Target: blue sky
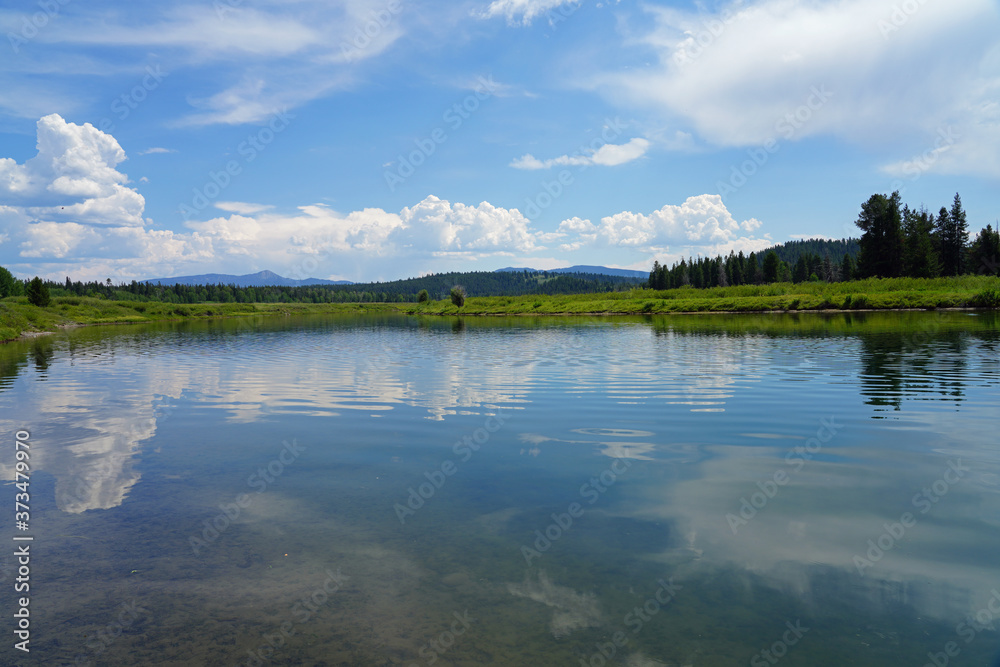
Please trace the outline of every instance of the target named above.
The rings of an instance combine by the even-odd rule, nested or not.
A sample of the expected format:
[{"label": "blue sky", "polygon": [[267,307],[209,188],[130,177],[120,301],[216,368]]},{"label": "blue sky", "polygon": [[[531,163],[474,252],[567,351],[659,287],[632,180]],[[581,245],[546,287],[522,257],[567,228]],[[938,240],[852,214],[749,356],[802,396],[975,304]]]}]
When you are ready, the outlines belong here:
[{"label": "blue sky", "polygon": [[862,202],[872,194],[900,189],[905,202],[935,211],[961,193],[973,233],[1000,217],[1000,11],[995,0],[764,0],[720,3],[538,0],[457,1],[377,0],[316,1],[205,0],[189,3],[43,0],[0,8],[0,263],[22,277],[126,280],[210,272],[243,274],[268,269],[287,276],[371,281],[445,271],[597,264],[646,270],[654,261],[759,249],[794,238],[850,236]]}]

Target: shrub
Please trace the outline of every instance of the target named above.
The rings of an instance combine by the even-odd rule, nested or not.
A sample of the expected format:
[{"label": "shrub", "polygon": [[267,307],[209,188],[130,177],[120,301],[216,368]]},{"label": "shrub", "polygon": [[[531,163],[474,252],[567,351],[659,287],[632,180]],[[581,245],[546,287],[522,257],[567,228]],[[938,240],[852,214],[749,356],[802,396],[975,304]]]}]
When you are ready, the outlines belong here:
[{"label": "shrub", "polygon": [[973,296],[971,300],[971,305],[983,308],[1000,308],[1000,290],[994,289],[986,289]]},{"label": "shrub", "polygon": [[466,293],[465,288],[459,285],[457,285],[453,287],[452,286],[450,294],[452,303],[460,308],[465,305]]},{"label": "shrub", "polygon": [[422,289],[417,296],[417,303],[425,303],[429,301],[429,295],[427,289]]},{"label": "shrub", "polygon": [[643,304],[642,312],[647,313],[652,313],[655,303],[651,301],[648,301]]}]

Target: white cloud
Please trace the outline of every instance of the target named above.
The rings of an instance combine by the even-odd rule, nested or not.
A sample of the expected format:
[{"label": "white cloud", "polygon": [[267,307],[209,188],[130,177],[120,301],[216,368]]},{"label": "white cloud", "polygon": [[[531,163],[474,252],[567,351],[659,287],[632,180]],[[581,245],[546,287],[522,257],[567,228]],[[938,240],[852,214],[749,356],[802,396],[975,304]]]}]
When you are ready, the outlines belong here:
[{"label": "white cloud", "polygon": [[495,0],[480,14],[481,18],[493,18],[504,15],[509,25],[529,25],[537,17],[562,7],[578,4],[579,0]]},{"label": "white cloud", "polygon": [[416,206],[402,209],[400,217],[404,225],[405,244],[415,247],[428,244],[438,252],[527,252],[535,249],[535,237],[529,229],[530,221],[516,209],[505,209],[483,202],[474,207],[458,203],[453,205],[434,196],[429,196]]},{"label": "white cloud", "polygon": [[141,156],[152,154],[162,154],[174,153],[178,152],[174,149],[169,149],[161,147],[152,147],[141,151],[140,150],[137,154]]},{"label": "white cloud", "polygon": [[[0,196],[11,204],[0,207],[0,234],[6,240],[2,247],[3,263],[9,266],[30,266],[33,273],[52,276],[54,272],[45,270],[55,264],[61,268],[55,275],[71,272],[81,278],[118,275],[132,267],[158,259],[205,259],[211,256],[211,242],[196,235],[181,236],[169,231],[146,230],[143,215],[146,200],[133,189],[128,187],[129,178],[115,167],[127,157],[115,138],[87,124],[81,125],[66,122],[60,115],[51,114],[37,121],[37,154],[21,165],[8,158],[0,158]],[[25,264],[23,260],[35,260],[31,265]]]},{"label": "white cloud", "polygon": [[37,121],[37,155],[20,165],[10,158],[0,158],[0,196],[28,213],[35,219],[73,218],[77,222],[98,225],[142,225],[143,197],[134,190],[125,186],[129,178],[115,167],[126,158],[125,153],[113,137],[96,129],[91,124],[78,125],[66,122],[58,114],[51,114]]},{"label": "white cloud", "polygon": [[[739,223],[727,209],[719,195],[706,194],[688,198],[682,205],[667,205],[648,214],[625,211],[602,218],[599,225],[576,218],[562,222],[558,231],[567,233],[567,240],[558,248],[566,252],[579,250],[588,247],[625,250],[656,257],[662,261],[670,263],[688,255],[716,256],[741,251],[749,252],[759,250],[774,244],[770,237],[758,238],[751,234],[761,227],[761,221],[752,218]],[[644,261],[638,261],[630,266],[647,269],[649,258]]]},{"label": "white cloud", "polygon": [[25,231],[26,240],[21,243],[21,256],[28,258],[48,257],[59,258],[64,258],[73,251],[86,239],[96,237],[95,232],[86,226],[71,222],[60,223],[43,221],[29,225]]},{"label": "white cloud", "polygon": [[188,232],[149,229],[143,215],[145,200],[126,184],[129,178],[115,167],[127,158],[115,138],[88,125],[79,126],[52,114],[38,121],[38,154],[23,164],[0,157],[0,195],[10,203],[0,206],[0,263],[50,277],[70,274],[79,279],[114,277],[125,279],[174,274],[177,269],[246,272],[268,267],[304,278],[322,263],[332,268],[363,256],[367,261],[380,257],[394,260],[388,267],[395,275],[398,261],[434,261],[436,269],[444,262],[532,252],[542,248],[529,220],[516,209],[507,209],[484,202],[474,206],[450,202],[431,196],[395,214],[374,208],[341,214],[321,204],[301,206],[295,214],[276,212],[271,205],[232,201],[217,201],[214,206],[230,215],[187,223]]},{"label": "white cloud", "polygon": [[272,209],[274,206],[268,205],[242,202],[228,201],[219,201],[214,204],[215,208],[225,211],[245,215],[249,215]]},{"label": "white cloud", "polygon": [[956,0],[946,3],[914,3],[915,11],[903,13],[895,0],[844,0],[820,3],[810,0],[762,0],[749,6],[739,2],[715,13],[700,14],[647,5],[655,26],[630,44],[653,51],[660,62],[650,67],[599,74],[586,82],[615,100],[654,108],[672,122],[686,123],[700,138],[718,146],[757,146],[771,140],[797,140],[816,135],[828,135],[891,151],[932,143],[938,130],[954,125],[962,138],[930,168],[939,172],[1000,174],[1000,159],[992,149],[1000,139],[1000,112],[995,101],[1000,85],[1000,71],[995,37],[1000,29],[1000,12],[992,0]]},{"label": "white cloud", "polygon": [[[392,279],[430,269],[437,271],[468,269],[471,262],[503,257],[505,262],[534,263],[531,257],[558,243],[560,252],[612,248],[625,253],[626,264],[636,256],[698,249],[704,254],[715,254],[719,249],[768,245],[769,241],[750,236],[761,224],[755,219],[736,222],[718,195],[701,195],[647,214],[624,211],[601,219],[599,224],[577,216],[562,221],[554,232],[536,229],[518,209],[501,207],[484,201],[475,206],[431,196],[396,213],[375,207],[343,213],[321,204],[303,205],[290,214],[263,203],[219,201],[213,205],[227,215],[187,222],[185,232],[149,228],[150,221],[143,218],[145,199],[126,185],[128,177],[115,168],[126,156],[114,138],[88,125],[78,126],[52,114],[38,121],[38,154],[21,165],[10,159],[0,159],[0,195],[13,203],[0,205],[0,263],[27,273],[56,277],[123,280],[204,272],[245,273],[267,268],[295,278],[336,274],[353,279]],[[620,159],[621,152],[611,152],[599,158],[610,163]],[[373,277],[373,267],[385,273]],[[550,258],[554,266],[566,261]]]},{"label": "white cloud", "polygon": [[[316,0],[298,0],[292,13],[284,3],[255,3],[222,2],[169,6],[154,12],[127,12],[92,6],[78,7],[71,22],[52,22],[32,40],[33,55],[50,66],[50,72],[64,72],[66,62],[95,57],[93,46],[108,54],[88,74],[119,74],[122,60],[141,63],[153,52],[175,69],[198,70],[203,81],[187,101],[194,109],[178,121],[177,125],[239,124],[261,122],[276,110],[295,107],[343,88],[355,78],[354,66],[385,52],[404,35],[405,11],[391,11],[384,0],[344,0],[335,4]],[[55,97],[48,82],[42,77],[36,85],[19,84],[19,106],[38,110],[71,109],[65,103],[76,103],[72,96]],[[63,104],[41,104],[38,100],[53,100]],[[0,108],[13,107],[0,98]],[[7,79],[0,70],[0,88]]]},{"label": "white cloud", "polygon": [[642,138],[634,138],[625,144],[620,145],[612,144],[604,144],[589,155],[566,155],[540,161],[529,153],[509,163],[511,167],[528,170],[546,169],[555,166],[591,166],[595,165],[610,166],[615,166],[636,160],[644,155],[650,146],[650,142]]},{"label": "white cloud", "polygon": [[727,209],[720,196],[706,194],[688,198],[681,206],[667,205],[647,215],[626,211],[602,218],[597,234],[610,245],[650,248],[679,244],[686,245],[696,243],[718,245],[733,241],[740,232],[753,232],[762,224],[754,218],[738,223]]}]

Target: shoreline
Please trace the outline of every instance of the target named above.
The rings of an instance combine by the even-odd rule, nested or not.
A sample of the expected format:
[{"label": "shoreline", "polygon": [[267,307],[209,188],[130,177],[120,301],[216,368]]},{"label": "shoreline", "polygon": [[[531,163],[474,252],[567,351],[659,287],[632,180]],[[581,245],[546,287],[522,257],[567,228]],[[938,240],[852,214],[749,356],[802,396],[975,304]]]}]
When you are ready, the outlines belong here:
[{"label": "shoreline", "polygon": [[803,314],[807,315],[900,312],[958,312],[977,313],[996,312],[997,308],[989,308],[969,306],[953,306],[949,307],[910,307],[853,309],[833,308],[809,309],[711,310],[673,311],[645,312],[633,310],[623,311],[549,312],[530,311],[520,312],[464,312],[420,311],[416,309],[386,308],[364,308],[350,309],[340,308],[335,311],[307,310],[296,313],[287,310],[261,311],[238,314],[217,314],[124,321],[84,322],[72,321],[56,324],[54,330],[23,330],[16,337],[0,340],[0,344],[21,342],[78,328],[100,326],[139,325],[156,323],[232,319],[243,317],[261,316],[266,317],[300,315],[328,315],[339,314],[348,315],[384,313],[411,316],[444,317],[481,317],[485,318],[520,317],[595,317],[650,316],[733,315],[788,315]]},{"label": "shoreline", "polygon": [[749,315],[806,313],[815,314],[934,311],[1000,311],[1000,277],[970,275],[947,278],[914,279],[906,278],[874,278],[841,283],[780,283],[699,289],[687,287],[661,291],[638,287],[629,291],[576,294],[468,297],[460,308],[447,299],[418,303],[414,301],[381,302],[178,303],[151,301],[115,301],[96,297],[54,296],[47,307],[30,306],[25,297],[9,297],[0,301],[0,341],[26,340],[64,329],[86,326],[199,320],[204,319],[288,316],[313,314],[330,315],[400,314],[421,317],[540,317],[570,316],[587,317],[690,315],[710,314]]}]

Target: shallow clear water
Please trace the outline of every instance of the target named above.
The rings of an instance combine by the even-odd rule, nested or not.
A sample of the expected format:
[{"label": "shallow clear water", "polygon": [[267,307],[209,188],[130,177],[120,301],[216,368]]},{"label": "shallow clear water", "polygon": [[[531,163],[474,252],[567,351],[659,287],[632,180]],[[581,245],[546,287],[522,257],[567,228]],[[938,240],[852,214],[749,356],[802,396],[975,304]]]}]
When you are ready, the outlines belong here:
[{"label": "shallow clear water", "polygon": [[[0,664],[413,665],[857,665],[1000,665],[1000,605],[1000,330],[997,313],[885,313],[864,315],[625,318],[420,319],[401,317],[322,317],[90,328],[4,346],[0,352],[1,475],[9,509],[0,515],[2,534],[14,536],[14,439],[19,428],[31,432],[31,654],[0,648]],[[4,609],[14,609],[14,541],[0,555]],[[4,611],[0,631],[13,638],[14,619]]]}]

